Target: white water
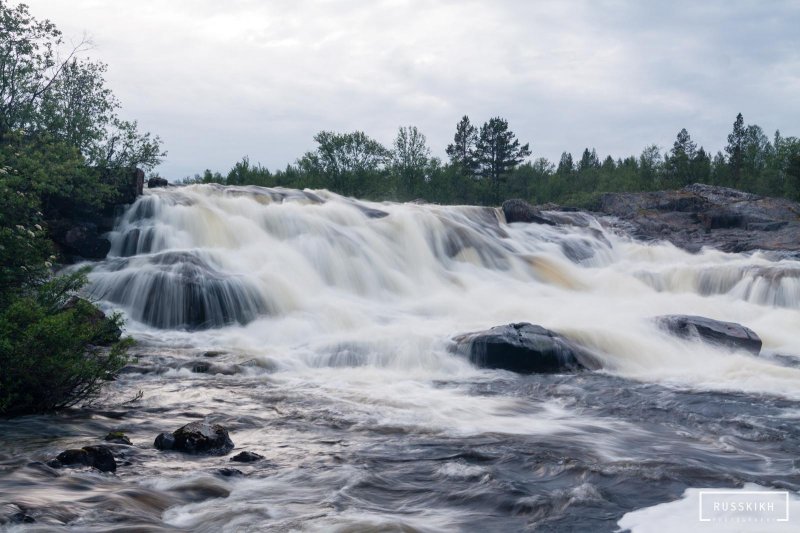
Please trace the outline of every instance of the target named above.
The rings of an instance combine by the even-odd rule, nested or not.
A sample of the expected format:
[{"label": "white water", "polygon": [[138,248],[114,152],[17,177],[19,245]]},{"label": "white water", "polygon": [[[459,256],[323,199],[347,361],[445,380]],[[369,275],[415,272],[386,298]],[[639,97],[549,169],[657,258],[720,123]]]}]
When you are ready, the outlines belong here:
[{"label": "white water", "polygon": [[[150,191],[128,211],[114,235],[111,256],[139,252],[134,258],[111,258],[96,267],[90,278],[92,294],[129,315],[128,332],[164,345],[226,350],[257,361],[285,388],[327,398],[332,405],[341,405],[358,424],[416,426],[423,430],[471,434],[483,432],[537,433],[594,423],[566,410],[555,400],[534,417],[513,398],[473,396],[458,387],[434,387],[435,380],[473,381],[496,376],[498,371],[478,370],[449,350],[450,339],[457,334],[521,320],[541,325],[587,345],[600,355],[605,373],[688,388],[771,393],[800,399],[800,370],[777,364],[770,354],[800,355],[799,262],[707,251],[693,256],[668,244],[646,245],[608,232],[592,217],[572,214],[575,225],[506,224],[500,211],[488,208],[356,202],[322,191],[308,192],[194,185],[178,189]],[[760,357],[678,339],[658,329],[650,319],[660,314],[691,314],[740,323],[760,334],[764,344]],[[175,325],[192,313],[181,300],[192,292],[180,286],[194,286],[202,299],[216,293],[216,300],[192,304],[195,311],[204,304],[203,320],[230,322],[237,317],[246,323],[193,331]],[[149,247],[125,235],[135,229],[150,237]],[[172,329],[157,329],[138,321],[149,316]],[[371,219],[366,210],[381,209],[387,216]],[[221,307],[237,310],[226,315]]]}]

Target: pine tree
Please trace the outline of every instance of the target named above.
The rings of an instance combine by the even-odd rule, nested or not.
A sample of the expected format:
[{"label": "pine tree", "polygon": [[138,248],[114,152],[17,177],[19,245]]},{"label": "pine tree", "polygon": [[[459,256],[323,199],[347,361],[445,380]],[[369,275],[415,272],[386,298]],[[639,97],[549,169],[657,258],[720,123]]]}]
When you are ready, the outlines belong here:
[{"label": "pine tree", "polygon": [[478,171],[480,176],[489,180],[492,189],[493,199],[496,203],[500,201],[500,183],[505,180],[506,174],[531,154],[529,144],[521,145],[515,134],[508,129],[508,121],[499,117],[493,117],[481,127],[476,149],[476,158],[479,166]]}]

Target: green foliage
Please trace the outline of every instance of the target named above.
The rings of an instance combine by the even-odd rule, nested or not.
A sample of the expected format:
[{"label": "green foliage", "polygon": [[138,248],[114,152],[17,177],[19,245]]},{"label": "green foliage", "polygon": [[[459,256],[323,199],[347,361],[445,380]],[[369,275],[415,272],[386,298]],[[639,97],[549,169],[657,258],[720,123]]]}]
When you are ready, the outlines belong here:
[{"label": "green foliage", "polygon": [[725,152],[712,155],[694,142],[686,128],[679,130],[671,149],[665,153],[656,145],[649,145],[639,155],[616,159],[608,156],[601,160],[594,148],[586,147],[577,163],[569,152],[563,152],[557,165],[543,158],[525,162],[530,153],[529,145],[520,145],[504,118],[493,118],[478,130],[466,115],[458,122],[453,140],[446,148],[447,164],[431,156],[425,136],[413,126],[400,128],[390,151],[361,132],[346,134],[320,132],[315,138],[319,146],[285,169],[272,172],[260,165],[252,165],[246,157],[225,176],[208,170],[184,183],[218,183],[306,188],[325,188],[341,194],[384,200],[408,200],[420,198],[442,204],[498,204],[505,198],[523,198],[535,203],[558,203],[582,207],[593,206],[600,193],[613,191],[628,192],[678,188],[694,183],[705,183],[740,188],[754,193],[800,199],[800,139],[776,134],[772,143],[757,125],[745,125],[743,117],[738,115]]},{"label": "green foliage", "polygon": [[[105,381],[112,378],[126,362],[126,351],[132,341],[128,339],[116,342],[121,319],[117,314],[106,320],[91,303],[80,299],[68,299],[85,281],[84,273],[80,272],[69,276],[56,277],[30,291],[26,291],[6,301],[0,313],[0,415],[11,415],[39,413],[70,406],[91,398],[98,392]],[[99,347],[111,343],[110,349]]]},{"label": "green foliage", "polygon": [[13,415],[42,412],[72,405],[95,396],[104,381],[115,374],[125,362],[129,340],[119,340],[121,319],[117,314],[107,319],[93,304],[74,296],[86,282],[85,272],[54,277],[54,247],[49,238],[48,222],[100,217],[120,197],[128,169],[135,164],[148,169],[162,157],[158,137],[138,133],[136,123],[120,120],[116,114],[119,104],[104,84],[105,64],[78,58],[82,44],[63,53],[61,34],[50,21],[36,21],[23,3],[12,8],[0,0],[0,211],[0,415]]},{"label": "green foliage", "polygon": [[61,32],[48,20],[39,21],[31,16],[25,3],[10,7],[0,1],[0,82],[0,143],[10,135],[22,133],[27,137],[36,138],[44,135],[53,141],[62,142],[79,150],[90,165],[102,169],[117,169],[135,167],[150,169],[157,165],[165,154],[160,147],[160,139],[148,133],[140,133],[136,122],[122,120],[117,114],[120,104],[106,86],[104,77],[107,67],[103,63],[79,57],[85,50],[86,42],[64,51]]}]

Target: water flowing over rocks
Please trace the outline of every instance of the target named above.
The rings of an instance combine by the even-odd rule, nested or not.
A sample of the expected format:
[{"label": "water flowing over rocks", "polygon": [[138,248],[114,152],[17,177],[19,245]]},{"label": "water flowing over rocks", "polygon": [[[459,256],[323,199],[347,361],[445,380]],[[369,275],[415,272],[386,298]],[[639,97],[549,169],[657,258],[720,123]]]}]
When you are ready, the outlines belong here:
[{"label": "water flowing over rocks", "polygon": [[593,209],[605,215],[616,217],[619,221],[612,224],[640,239],[649,240],[666,240],[681,248],[695,252],[705,245],[727,252],[743,252],[755,250],[766,250],[790,253],[795,258],[800,257],[800,204],[787,199],[764,197],[728,188],[701,184],[693,184],[679,190],[638,193],[607,193],[602,195]]},{"label": "water flowing over rocks", "polygon": [[468,357],[471,362],[482,368],[501,369],[521,373],[547,373],[568,372],[585,369],[597,369],[599,365],[595,358],[587,350],[558,334],[540,326],[527,323],[516,323],[494,327],[488,330],[461,335],[455,338],[458,352]]},{"label": "water flowing over rocks", "polygon": [[[131,531],[343,530],[450,531],[611,531],[627,512],[672,501],[690,487],[740,487],[749,482],[777,490],[799,491],[800,414],[800,261],[773,253],[728,254],[711,248],[692,254],[653,237],[643,242],[615,229],[634,226],[624,219],[544,206],[536,209],[554,224],[510,222],[500,208],[360,201],[321,191],[192,185],[149,189],[117,220],[108,257],[94,265],[86,292],[104,308],[125,313],[127,333],[137,339],[130,364],[108,387],[107,406],[71,408],[57,414],[0,420],[0,528],[29,516],[42,530]],[[765,341],[760,357],[708,342],[691,342],[663,330],[654,318],[678,313],[700,315],[751,326]],[[114,454],[118,475],[102,474],[82,464],[56,470],[41,462],[84,444],[106,444]],[[202,288],[226,281],[242,284],[206,310],[216,328],[188,327],[180,315],[200,316],[184,293],[192,282]],[[150,445],[157,433],[204,419],[208,452],[178,453],[176,431],[158,438],[162,453]],[[473,363],[473,337],[494,335],[487,327],[499,325],[496,370]],[[246,324],[224,318],[251,296],[261,301]],[[214,422],[235,431],[237,449],[214,431]],[[125,431],[136,446],[101,438],[110,430]],[[267,456],[255,462],[229,461],[244,449]],[[712,235],[734,222],[718,216],[707,221]],[[681,528],[688,531],[697,523],[696,507]],[[475,331],[455,343],[453,334]],[[380,217],[358,206],[388,213]]]},{"label": "water flowing over rocks", "polygon": [[164,451],[173,450],[191,454],[216,455],[226,455],[234,448],[234,444],[230,438],[227,429],[218,424],[210,424],[205,422],[198,421],[187,424],[171,433],[161,433],[155,438],[154,446],[158,449]]},{"label": "water flowing over rocks", "polygon": [[656,318],[656,322],[663,328],[680,337],[690,339],[697,339],[734,349],[745,350],[757,355],[761,350],[762,342],[759,336],[752,330],[738,323],[720,321],[700,316],[682,315],[667,315]]}]

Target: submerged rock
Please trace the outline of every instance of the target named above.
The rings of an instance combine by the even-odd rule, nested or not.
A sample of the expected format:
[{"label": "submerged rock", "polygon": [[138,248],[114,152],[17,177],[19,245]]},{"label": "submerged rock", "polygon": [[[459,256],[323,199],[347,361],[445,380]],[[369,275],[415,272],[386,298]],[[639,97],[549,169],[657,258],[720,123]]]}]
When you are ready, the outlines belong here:
[{"label": "submerged rock", "polygon": [[108,433],[104,439],[107,442],[131,446],[132,443],[125,433],[120,431],[113,431]]},{"label": "submerged rock", "polygon": [[115,472],[117,467],[116,461],[110,449],[106,446],[87,446],[80,449],[69,449],[59,454],[54,461],[48,463],[52,467],[69,466],[87,466],[92,467],[104,472]]},{"label": "submerged rock", "polygon": [[587,350],[554,332],[537,325],[526,323],[516,323],[494,327],[484,331],[465,334],[454,339],[457,344],[457,351],[468,357],[471,362],[483,368],[502,369],[522,373],[554,373],[599,368],[599,363]]},{"label": "submerged rock", "polygon": [[750,329],[738,323],[720,321],[700,316],[684,315],[667,315],[656,318],[657,323],[663,328],[676,335],[683,338],[693,338],[734,349],[742,349],[755,354],[759,354],[762,344],[760,337]]},{"label": "submerged rock", "polygon": [[538,209],[522,199],[511,199],[503,202],[502,209],[507,223],[521,222],[530,223],[536,223],[550,225],[555,225],[555,222],[542,215]]},{"label": "submerged rock", "polygon": [[248,451],[243,451],[238,454],[232,457],[230,461],[247,463],[252,462],[256,462],[265,458],[260,454]]},{"label": "submerged rock", "polygon": [[161,450],[174,450],[192,454],[223,455],[228,453],[234,448],[234,444],[230,438],[227,430],[219,424],[210,424],[205,422],[197,421],[188,424],[171,433],[162,433],[157,436],[154,443],[155,447]]}]

